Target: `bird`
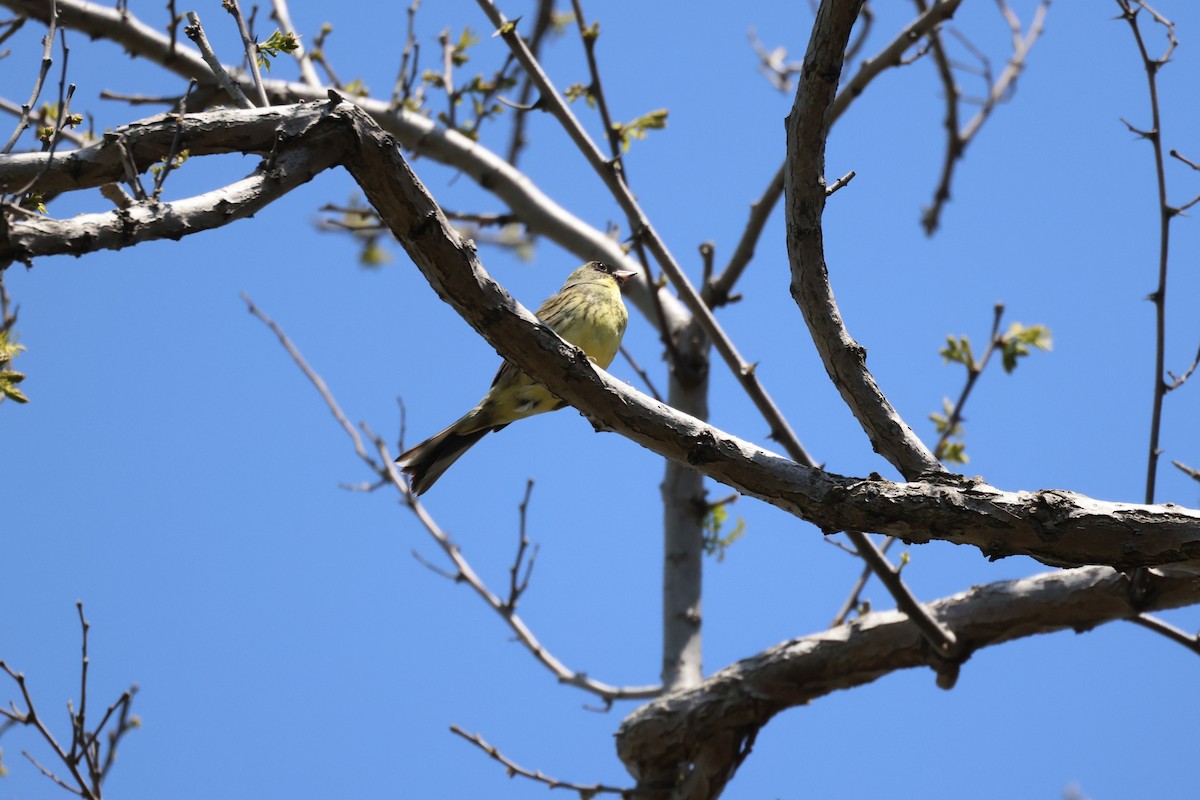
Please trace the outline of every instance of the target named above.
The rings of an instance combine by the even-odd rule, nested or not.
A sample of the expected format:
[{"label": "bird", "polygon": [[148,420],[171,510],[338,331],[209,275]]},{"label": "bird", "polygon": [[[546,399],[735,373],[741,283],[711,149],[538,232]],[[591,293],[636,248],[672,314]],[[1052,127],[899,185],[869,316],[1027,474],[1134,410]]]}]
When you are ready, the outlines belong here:
[{"label": "bird", "polygon": [[[426,492],[458,458],[489,432],[498,431],[517,420],[562,408],[567,404],[511,362],[505,361],[499,369],[488,392],[479,403],[450,426],[400,455],[395,461],[409,477],[411,491],[418,496]],[[536,313],[537,318],[567,341],[583,350],[590,360],[602,368],[608,368],[619,349],[628,320],[628,313],[621,296],[621,288],[635,273],[598,261],[591,261],[572,271],[559,291],[544,302]]]}]

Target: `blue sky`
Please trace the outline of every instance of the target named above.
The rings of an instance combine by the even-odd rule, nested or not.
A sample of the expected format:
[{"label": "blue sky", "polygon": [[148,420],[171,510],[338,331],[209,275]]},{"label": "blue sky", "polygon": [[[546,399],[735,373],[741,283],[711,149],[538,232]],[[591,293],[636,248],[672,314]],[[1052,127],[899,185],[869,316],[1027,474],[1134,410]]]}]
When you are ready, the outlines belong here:
[{"label": "blue sky", "polygon": [[[27,406],[0,407],[4,521],[0,526],[0,656],[28,675],[33,693],[61,732],[78,665],[77,599],[92,622],[92,703],[137,684],[142,727],[126,740],[108,790],[121,797],[528,797],[546,789],[506,778],[502,768],[447,731],[451,723],[480,734],[522,765],[582,783],[628,784],[611,736],[631,705],[595,713],[590,696],[558,685],[469,591],[420,566],[412,552],[439,563],[434,546],[392,493],[350,493],[338,486],[370,479],[326,408],[268,331],[245,311],[243,290],[286,329],[350,415],[396,441],[402,396],[410,443],[437,431],[475,403],[496,370],[497,354],[437,298],[399,249],[384,269],[363,270],[349,240],[314,230],[318,206],[355,195],[351,179],[328,173],[248,221],[186,239],[9,269],[5,282],[19,305]],[[1004,489],[1064,488],[1110,500],[1141,500],[1150,403],[1157,224],[1151,150],[1120,123],[1149,124],[1144,73],[1114,3],[1055,4],[1012,102],[1000,108],[960,165],[940,233],[928,240],[917,223],[936,181],[942,146],[940,87],[929,59],[882,76],[833,130],[827,172],[858,175],[828,206],[825,235],[833,289],[881,387],[926,442],[936,438],[927,416],[961,388],[962,374],[937,356],[947,334],[986,338],[994,302],[1007,304],[1006,320],[1050,325],[1055,351],[983,377],[967,411],[967,472]],[[1131,625],[1111,625],[1089,633],[1043,636],[976,653],[953,692],[937,690],[931,672],[908,671],[783,714],[765,729],[726,797],[1056,797],[1073,783],[1095,798],[1186,795],[1195,713],[1195,655]],[[525,480],[536,479],[528,525],[541,550],[522,614],[549,649],[570,666],[611,684],[649,684],[658,680],[661,458],[564,411],[518,424],[476,446],[427,496],[427,507],[491,586],[506,586]],[[600,63],[617,120],[668,107],[669,127],[634,145],[627,162],[636,194],[684,267],[699,276],[698,243],[714,240],[721,265],[783,153],[783,118],[793,103],[757,75],[746,29],[801,58],[811,17],[806,3],[666,4],[611,2],[584,6],[601,20]],[[705,563],[705,672],[829,624],[860,565],[798,520],[746,498],[730,508],[748,530],[722,563]],[[775,214],[723,323],[816,458],[842,474],[891,476],[829,383],[790,295],[781,214]],[[344,80],[359,75],[378,95],[390,91],[404,29],[404,3],[376,3],[360,16],[313,2],[293,2],[293,20],[309,38],[324,20],[336,26],[327,51]],[[97,100],[100,91],[178,92],[179,82],[77,33],[69,39],[77,109],[93,111],[102,130],[153,112]],[[549,117],[534,118],[523,168],[546,193],[597,227],[621,216]],[[1200,9],[1178,1],[1161,9],[1177,21],[1182,45],[1161,76],[1165,141],[1197,161]],[[975,585],[1044,571],[1025,558],[989,563],[975,550],[937,544],[914,549],[905,575],[919,597],[933,600]],[[1184,370],[1200,339],[1200,232],[1188,217],[1173,225],[1167,364]],[[1195,385],[1167,398],[1158,500],[1197,507],[1200,487],[1166,464],[1172,457],[1200,467]],[[487,270],[533,309],[578,261],[544,241],[530,263],[483,247]],[[763,444],[767,428],[720,363],[713,366],[712,423]],[[462,177],[422,158],[413,166],[437,199],[453,209],[505,210]],[[426,59],[432,59],[439,30],[488,27],[474,3],[426,3],[417,19]],[[187,196],[252,170],[252,158],[192,160],[168,184],[168,195]],[[50,797],[56,791],[18,755],[30,738],[13,732],[0,741],[11,775],[0,783],[0,798]],[[992,3],[966,1],[956,24],[1000,62],[1008,35]],[[0,74],[0,94],[21,101],[29,94],[39,31],[24,30]],[[559,87],[585,80],[578,42],[568,35],[548,49],[545,63]],[[635,312],[625,342],[661,388],[665,380],[652,327]],[[871,53],[907,19],[907,5],[879,2]],[[1200,175],[1171,163],[1170,198],[1180,204],[1200,191]],[[199,12],[228,61],[234,49],[217,3]],[[502,57],[502,42],[485,36],[474,52],[482,65]],[[54,205],[56,215],[106,207],[96,196]],[[157,26],[162,4],[132,1],[130,11]],[[1200,627],[1195,609],[1165,615],[1188,630]],[[866,592],[878,609],[892,605],[875,583]],[[633,371],[618,359],[611,372],[638,385]],[[503,150],[504,124],[482,140]]]}]

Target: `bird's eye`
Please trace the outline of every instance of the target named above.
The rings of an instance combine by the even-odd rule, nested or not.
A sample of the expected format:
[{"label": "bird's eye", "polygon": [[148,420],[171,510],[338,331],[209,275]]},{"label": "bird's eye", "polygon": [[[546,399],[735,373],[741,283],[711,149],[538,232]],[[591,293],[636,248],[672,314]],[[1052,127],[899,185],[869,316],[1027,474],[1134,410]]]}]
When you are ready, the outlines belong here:
[{"label": "bird's eye", "polygon": [[603,262],[595,262],[595,268],[599,271],[611,274],[614,272],[614,267],[610,265]]}]

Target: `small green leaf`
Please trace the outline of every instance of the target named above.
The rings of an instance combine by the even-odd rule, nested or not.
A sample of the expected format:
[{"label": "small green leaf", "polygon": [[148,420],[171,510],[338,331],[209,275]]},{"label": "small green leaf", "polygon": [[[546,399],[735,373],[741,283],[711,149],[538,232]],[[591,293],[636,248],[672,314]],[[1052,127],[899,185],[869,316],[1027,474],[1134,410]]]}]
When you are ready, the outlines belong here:
[{"label": "small green leaf", "polygon": [[657,109],[639,117],[628,123],[613,123],[613,128],[621,142],[623,151],[627,151],[633,139],[645,139],[648,130],[656,130],[665,129],[669,111],[665,109]]},{"label": "small green leaf", "polygon": [[21,352],[27,350],[24,346],[17,343],[15,335],[10,335],[10,330],[0,330],[0,367],[13,359]]},{"label": "small green leaf", "polygon": [[715,555],[719,563],[723,561],[728,548],[745,534],[745,520],[739,517],[735,526],[728,534],[721,536],[721,530],[728,518],[728,513],[725,504],[718,504],[710,507],[703,521],[704,539],[704,548],[707,555]]},{"label": "small green leaf", "polygon": [[392,255],[390,251],[381,245],[377,237],[364,243],[364,246],[359,255],[359,261],[362,266],[370,268],[377,268],[386,264],[392,260]]},{"label": "small green leaf", "polygon": [[945,463],[956,464],[965,464],[969,462],[969,458],[965,452],[965,443],[960,441],[958,442],[948,442],[934,455]]},{"label": "small green leaf", "polygon": [[300,36],[293,32],[283,33],[277,28],[266,41],[256,45],[257,53],[257,61],[260,67],[270,72],[270,59],[277,57],[281,53],[293,53],[298,49]]},{"label": "small green leaf", "polygon": [[575,83],[567,87],[564,91],[565,96],[569,102],[573,102],[581,97],[585,99],[589,107],[593,107],[595,103],[595,98],[591,88],[580,83]]},{"label": "small green leaf", "polygon": [[361,79],[357,78],[342,87],[344,92],[360,97],[365,97],[369,96],[369,90]]},{"label": "small green leaf", "polygon": [[20,382],[25,378],[24,374],[10,371],[0,371],[0,395],[11,399],[19,403],[28,403],[29,399],[15,385]]},{"label": "small green leaf", "polygon": [[1030,352],[1030,346],[1043,351],[1048,351],[1052,349],[1052,336],[1048,327],[1041,325],[1035,325],[1027,327],[1018,322],[1014,322],[999,340],[1001,348],[1003,369],[1009,374],[1016,369],[1018,359],[1027,356]]},{"label": "small green leaf", "polygon": [[969,369],[974,369],[975,362],[969,338],[965,336],[957,337],[948,334],[946,346],[939,351],[945,363],[955,362],[964,364]]}]

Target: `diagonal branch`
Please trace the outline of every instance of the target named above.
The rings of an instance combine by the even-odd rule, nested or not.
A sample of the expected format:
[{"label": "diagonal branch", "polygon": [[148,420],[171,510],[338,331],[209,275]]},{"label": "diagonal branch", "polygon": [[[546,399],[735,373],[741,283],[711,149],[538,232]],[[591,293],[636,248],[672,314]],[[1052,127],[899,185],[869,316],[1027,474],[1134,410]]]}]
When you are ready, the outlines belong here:
[{"label": "diagonal branch", "polygon": [[[1042,0],[1036,9],[1028,30],[1022,35],[1020,21],[1003,0],[998,4],[1012,35],[1012,53],[1005,67],[988,89],[987,95],[973,117],[960,130],[958,108],[961,97],[952,75],[950,63],[938,32],[933,31],[929,34],[936,63],[946,96],[947,111],[945,121],[947,140],[940,179],[934,193],[933,203],[922,212],[922,224],[927,234],[932,235],[938,228],[942,209],[950,197],[950,188],[956,166],[964,157],[967,147],[998,105],[1011,94],[1018,78],[1024,69],[1029,53],[1042,32],[1050,0]],[[917,0],[919,6],[924,6],[926,0]]]},{"label": "diagonal branch", "polygon": [[541,92],[542,102],[563,128],[602,180],[626,216],[636,239],[644,242],[676,290],[692,317],[692,323],[698,325],[708,337],[746,393],[770,426],[770,438],[780,442],[796,462],[812,466],[816,463],[805,450],[789,424],[757,377],[754,365],[745,360],[715,318],[641,208],[624,178],[620,162],[606,159],[579,122],[515,28],[515,22],[510,22],[490,0],[477,0],[480,6]]},{"label": "diagonal branch", "polygon": [[[618,753],[649,799],[668,796],[651,790],[673,784],[679,764],[719,771],[733,764],[743,742],[782,710],[809,703],[832,692],[866,684],[895,671],[929,664],[930,653],[922,635],[904,614],[892,612],[875,613],[849,624],[787,642],[725,668],[694,689],[669,695],[644,706],[626,718],[617,734]],[[1136,617],[1129,603],[1128,579],[1106,567],[1091,567],[980,586],[930,604],[931,612],[973,650],[1037,634],[1068,630],[1086,630],[1105,622]],[[1195,603],[1200,596],[1200,576],[1156,576],[1151,608],[1164,609]]]},{"label": "diagonal branch", "polygon": [[866,365],[866,352],[850,335],[841,318],[828,277],[823,245],[822,218],[825,202],[825,148],[843,55],[861,1],[846,3],[823,3],[818,13],[799,83],[795,104],[787,119],[787,167],[785,171],[785,199],[788,249],[792,272],[792,294],[806,321],[830,377],[876,449],[910,481],[923,474],[944,472],[943,467],[886,399]]},{"label": "diagonal branch", "polygon": [[[506,203],[532,234],[546,237],[583,260],[599,259],[635,272],[640,268],[605,231],[599,230],[575,216],[538,189],[535,183],[501,156],[456,131],[442,128],[430,119],[377,99],[352,97],[347,99],[364,110],[405,148],[458,169]],[[203,89],[217,84],[211,69],[194,49],[179,46],[169,36],[144,23],[131,14],[81,0],[56,0],[61,23],[90,37],[112,41],[133,56],[145,58],[186,79],[195,79]],[[676,297],[665,289],[636,278],[629,283],[629,298],[656,328],[661,315],[668,330],[675,331],[687,324],[689,314]],[[325,88],[266,78],[262,82],[270,98],[278,103],[325,99]],[[45,0],[0,0],[0,5],[45,24],[49,18]],[[252,83],[242,70],[225,68],[244,90],[252,88]]]},{"label": "diagonal branch", "polygon": [[[394,146],[394,140],[351,103],[331,102],[297,107],[209,112],[210,122],[222,122],[218,137],[234,135],[250,149],[269,148],[278,135],[285,139],[277,165],[287,155],[305,151],[304,142],[311,136],[340,157],[385,222],[436,291],[499,352],[584,413],[639,444],[808,521],[829,533],[840,530],[877,531],[916,543],[936,539],[975,546],[991,559],[1023,553],[1053,566],[1103,564],[1122,569],[1170,564],[1200,568],[1200,512],[1173,505],[1152,506],[1100,501],[1065,491],[1005,492],[982,483],[940,473],[936,481],[895,483],[879,478],[853,479],[799,465],[654,400],[599,370],[577,349],[568,345],[518,304],[483,271],[470,244],[457,234]],[[280,132],[255,143],[245,139],[235,122],[283,112],[290,115]],[[81,237],[68,221],[57,221],[52,235],[29,227],[25,248],[47,251],[60,236]],[[165,140],[175,135],[177,122],[173,114],[155,122]],[[0,231],[0,248],[13,248],[4,231]],[[199,135],[190,125],[184,124],[184,137]],[[88,243],[82,240],[73,252],[86,252]],[[260,126],[248,125],[246,131],[266,133]]]},{"label": "diagonal branch", "polygon": [[[402,502],[407,505],[454,566],[454,571],[446,571],[423,562],[436,572],[455,581],[467,584],[509,627],[518,641],[563,684],[571,685],[596,695],[609,704],[618,699],[644,699],[656,696],[662,691],[658,686],[638,686],[626,687],[611,685],[589,677],[586,672],[572,670],[551,653],[516,612],[516,599],[523,589],[516,580],[517,564],[513,570],[513,579],[508,600],[502,599],[492,591],[475,571],[457,546],[410,491],[406,482],[395,469],[392,457],[379,437],[371,437],[376,452],[372,454],[367,451],[362,437],[350,422],[323,379],[308,363],[280,326],[243,294],[250,313],[265,324],[277,338],[296,364],[315,387],[324,402],[353,443],[356,453],[369,468],[400,493]],[[517,565],[522,560],[518,553]]]}]

